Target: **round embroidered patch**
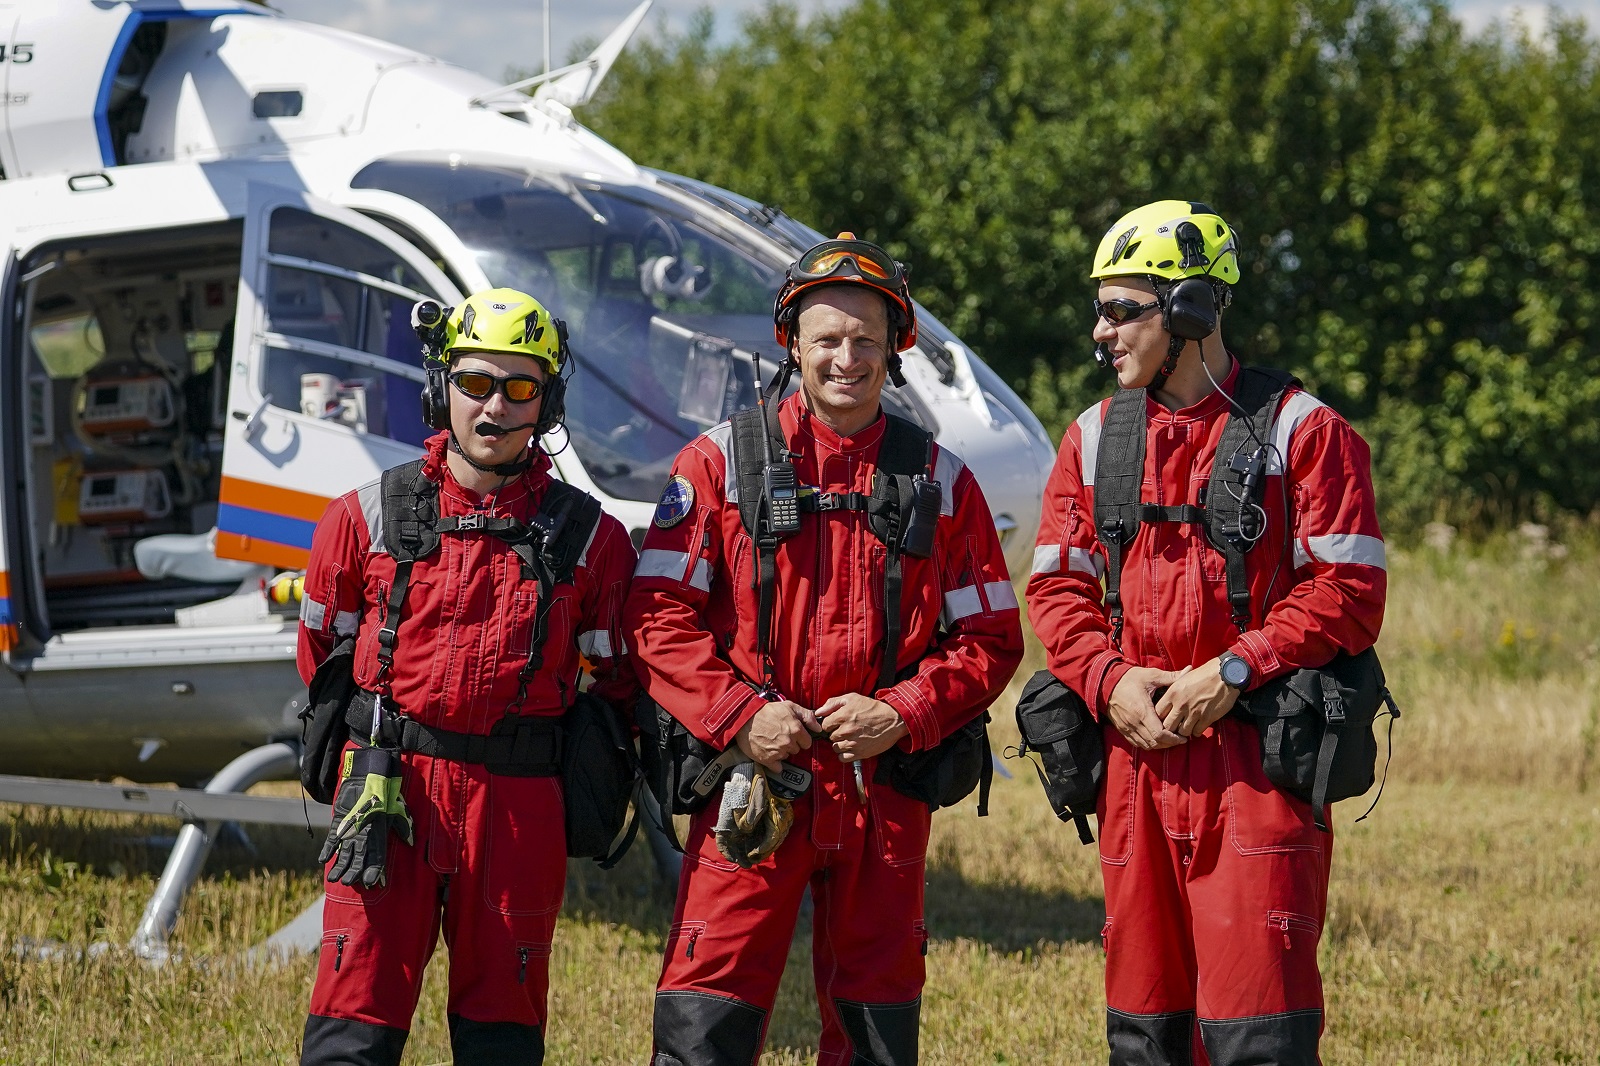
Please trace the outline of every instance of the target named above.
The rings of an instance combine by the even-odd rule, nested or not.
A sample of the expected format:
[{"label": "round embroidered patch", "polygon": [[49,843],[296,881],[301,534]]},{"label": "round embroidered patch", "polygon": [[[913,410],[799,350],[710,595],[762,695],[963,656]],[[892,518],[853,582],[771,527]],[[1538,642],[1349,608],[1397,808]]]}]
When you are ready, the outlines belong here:
[{"label": "round embroidered patch", "polygon": [[669,482],[663,492],[654,516],[654,524],[659,528],[667,529],[676,526],[689,514],[693,507],[695,495],[693,486],[683,475],[676,475]]}]

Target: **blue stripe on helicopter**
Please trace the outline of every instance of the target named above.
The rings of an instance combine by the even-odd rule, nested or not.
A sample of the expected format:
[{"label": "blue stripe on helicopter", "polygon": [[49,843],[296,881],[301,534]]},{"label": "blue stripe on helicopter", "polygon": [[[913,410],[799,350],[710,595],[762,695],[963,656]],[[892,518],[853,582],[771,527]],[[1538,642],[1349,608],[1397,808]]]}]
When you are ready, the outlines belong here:
[{"label": "blue stripe on helicopter", "polygon": [[316,523],[272,513],[222,503],[218,509],[217,521],[219,529],[226,532],[253,537],[309,550]]}]

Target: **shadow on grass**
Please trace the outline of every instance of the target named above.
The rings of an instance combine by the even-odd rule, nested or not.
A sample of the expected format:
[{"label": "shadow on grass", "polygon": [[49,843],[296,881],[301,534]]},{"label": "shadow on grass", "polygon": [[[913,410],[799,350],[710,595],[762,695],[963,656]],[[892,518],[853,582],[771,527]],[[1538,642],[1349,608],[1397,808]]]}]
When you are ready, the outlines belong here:
[{"label": "shadow on grass", "polygon": [[1064,891],[1045,891],[1015,884],[972,881],[953,869],[929,864],[925,908],[929,936],[934,940],[973,939],[998,953],[1009,954],[1039,947],[1051,948],[1070,943],[1097,943],[1106,916],[1103,898],[1080,898]]}]

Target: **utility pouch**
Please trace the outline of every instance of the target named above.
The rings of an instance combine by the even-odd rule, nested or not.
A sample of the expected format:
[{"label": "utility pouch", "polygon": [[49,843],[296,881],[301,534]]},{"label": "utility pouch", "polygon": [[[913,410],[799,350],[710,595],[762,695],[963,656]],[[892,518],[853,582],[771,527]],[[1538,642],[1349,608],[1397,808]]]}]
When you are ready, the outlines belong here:
[{"label": "utility pouch", "polygon": [[307,794],[317,803],[331,804],[339,787],[343,750],[350,733],[346,720],[349,707],[360,690],[353,677],[355,637],[346,637],[340,641],[316,671],[308,687],[308,703],[299,714],[301,733],[300,781]]},{"label": "utility pouch", "polygon": [[570,858],[593,858],[605,869],[613,867],[631,845],[637,830],[637,811],[630,823],[629,804],[635,799],[641,775],[633,744],[617,712],[603,700],[581,691],[562,719],[564,746],[561,756],[567,849]]},{"label": "utility pouch", "polygon": [[990,717],[986,709],[971,721],[954,731],[932,749],[908,753],[894,746],[879,756],[874,782],[891,786],[904,795],[928,804],[931,810],[954,806],[975,790],[979,790],[978,815],[988,816],[988,799],[993,771],[987,728]]},{"label": "utility pouch", "polygon": [[1017,752],[1019,758],[1036,752],[1042,765],[1034,764],[1052,811],[1063,821],[1074,821],[1083,844],[1094,843],[1087,817],[1094,812],[1105,771],[1105,750],[1101,729],[1081,697],[1047,670],[1038,671],[1026,684],[1016,706],[1016,722],[1022,739]]},{"label": "utility pouch", "polygon": [[1374,648],[1352,655],[1342,652],[1322,668],[1303,668],[1269,682],[1242,697],[1241,703],[1259,730],[1265,776],[1275,785],[1312,804],[1316,827],[1327,832],[1327,805],[1363,794],[1374,784],[1377,748],[1372,726],[1382,704],[1386,704],[1393,719],[1399,716]]},{"label": "utility pouch", "polygon": [[647,695],[642,695],[637,705],[636,719],[641,735],[641,757],[646,783],[666,815],[693,814],[708,806],[715,792],[715,780],[710,788],[696,789],[696,783],[715,772],[720,780],[718,761],[726,754],[701,741]]}]

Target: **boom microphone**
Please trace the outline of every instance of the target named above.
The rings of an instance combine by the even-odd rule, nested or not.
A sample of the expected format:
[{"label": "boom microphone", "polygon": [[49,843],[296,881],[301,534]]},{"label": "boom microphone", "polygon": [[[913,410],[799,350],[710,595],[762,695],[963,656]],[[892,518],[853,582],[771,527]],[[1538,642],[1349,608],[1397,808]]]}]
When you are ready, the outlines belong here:
[{"label": "boom microphone", "polygon": [[1094,359],[1098,366],[1103,370],[1114,370],[1114,363],[1107,347],[1103,342],[1095,345],[1093,352]]}]

